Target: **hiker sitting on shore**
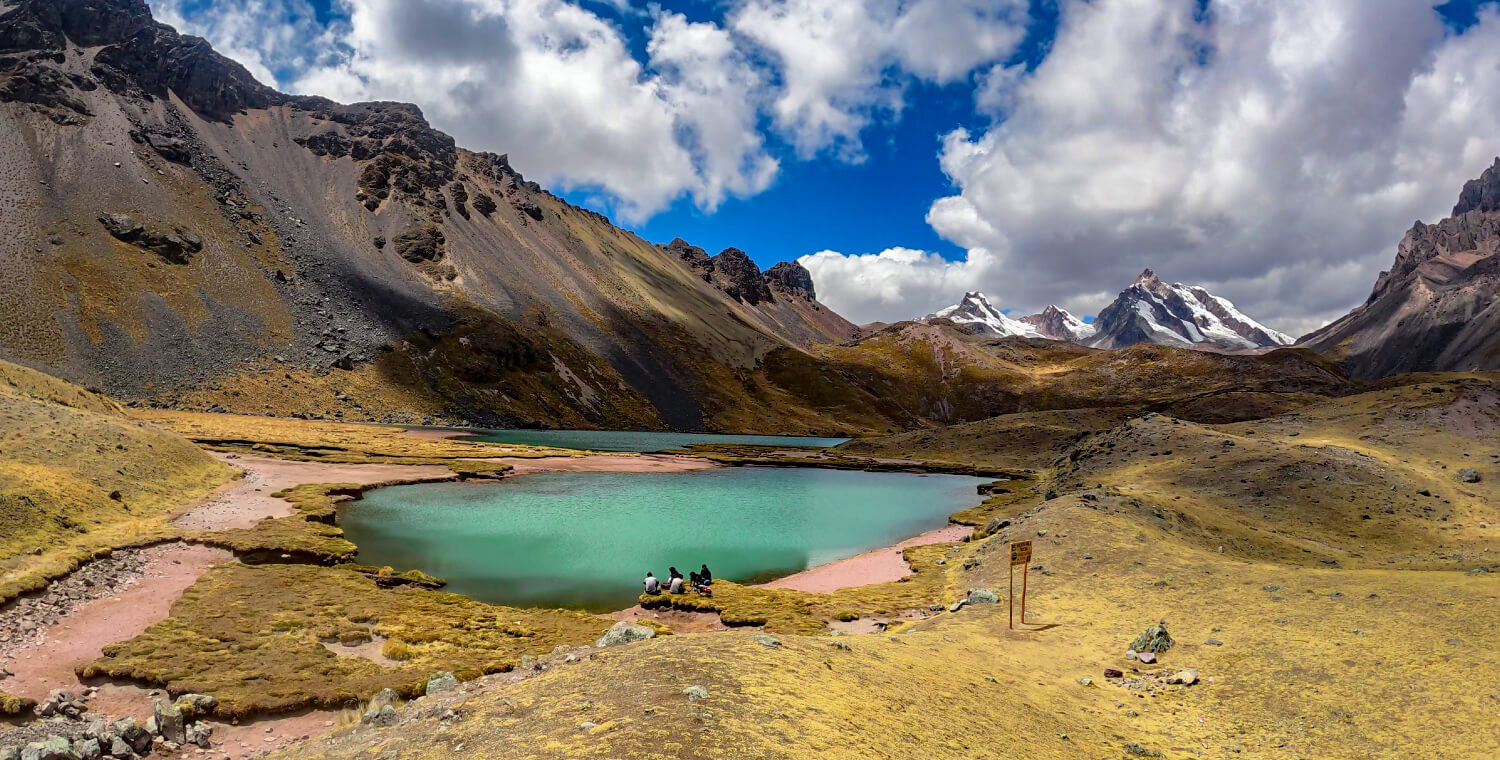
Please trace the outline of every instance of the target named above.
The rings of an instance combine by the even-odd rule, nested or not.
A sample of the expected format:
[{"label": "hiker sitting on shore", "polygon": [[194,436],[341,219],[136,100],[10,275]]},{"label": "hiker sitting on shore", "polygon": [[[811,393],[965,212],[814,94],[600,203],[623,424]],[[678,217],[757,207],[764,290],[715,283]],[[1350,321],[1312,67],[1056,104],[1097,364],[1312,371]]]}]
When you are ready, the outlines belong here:
[{"label": "hiker sitting on shore", "polygon": [[712,576],[706,564],[703,564],[699,574],[701,582],[706,586],[712,584]]},{"label": "hiker sitting on shore", "polygon": [[656,578],[652,572],[648,571],[643,581],[645,593],[649,595],[656,595],[661,593],[661,586],[660,581]]},{"label": "hiker sitting on shore", "polygon": [[669,567],[669,579],[668,592],[672,594],[679,594],[683,593],[684,578],[678,570],[674,567]]},{"label": "hiker sitting on shore", "polygon": [[711,591],[707,583],[704,582],[701,574],[697,572],[691,572],[690,575],[691,588],[701,595],[707,596],[711,596]]}]

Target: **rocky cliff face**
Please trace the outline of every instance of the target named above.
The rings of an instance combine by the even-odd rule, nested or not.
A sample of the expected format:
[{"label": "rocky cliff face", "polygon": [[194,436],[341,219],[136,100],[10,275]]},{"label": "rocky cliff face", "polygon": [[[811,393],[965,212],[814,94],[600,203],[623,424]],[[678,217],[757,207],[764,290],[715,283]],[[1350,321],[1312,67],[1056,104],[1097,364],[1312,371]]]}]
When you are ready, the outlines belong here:
[{"label": "rocky cliff face", "polygon": [[1301,339],[1300,344],[1343,361],[1353,376],[1375,378],[1404,372],[1500,369],[1500,239],[1500,163],[1499,159],[1477,179],[1466,182],[1451,216],[1432,226],[1417,221],[1399,244],[1392,268],[1380,275],[1367,301],[1339,320]]},{"label": "rocky cliff face", "polygon": [[0,356],[139,401],[243,411],[419,421],[426,417],[508,424],[698,428],[745,400],[743,378],[768,352],[851,338],[856,328],[795,289],[771,290],[797,278],[767,277],[742,253],[654,246],[524,179],[503,155],[466,151],[428,123],[417,106],[397,103],[344,104],[276,93],[200,40],[153,21],[143,0],[13,0],[0,6],[0,186],[8,195],[0,253],[9,273],[0,282]]},{"label": "rocky cliff face", "polygon": [[781,262],[774,265],[764,273],[766,282],[773,291],[778,291],[788,295],[812,300],[816,300],[816,292],[810,272],[798,262]]}]

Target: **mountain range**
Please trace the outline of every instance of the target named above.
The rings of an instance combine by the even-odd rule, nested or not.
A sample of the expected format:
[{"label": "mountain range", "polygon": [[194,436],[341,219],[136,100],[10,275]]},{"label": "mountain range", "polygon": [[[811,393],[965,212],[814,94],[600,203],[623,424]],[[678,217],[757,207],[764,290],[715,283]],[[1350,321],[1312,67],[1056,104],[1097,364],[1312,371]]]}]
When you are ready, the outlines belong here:
[{"label": "mountain range", "polygon": [[1012,319],[992,304],[983,293],[970,292],[957,304],[928,315],[925,320],[943,319],[985,334],[1059,340],[1097,348],[1116,349],[1141,343],[1231,351],[1292,345],[1294,339],[1263,325],[1237,310],[1231,302],[1200,287],[1164,283],[1148,268],[1089,324],[1054,304],[1039,313]]},{"label": "mountain range", "polygon": [[[467,150],[430,124],[416,105],[386,102],[348,104],[276,92],[207,44],[155,21],[143,0],[13,0],[0,6],[0,249],[0,358],[104,391],[130,405],[372,421],[779,432],[881,432],[1075,403],[1116,370],[1087,363],[1073,346],[1022,356],[963,334],[1023,335],[1112,350],[1143,343],[1238,352],[1280,347],[1292,342],[1200,288],[1165,283],[1146,271],[1090,324],[1056,307],[1011,319],[977,292],[928,321],[861,330],[821,303],[808,270],[789,260],[762,271],[745,251],[730,247],[713,255],[683,239],[656,245],[527,181],[505,155]],[[1497,169],[1465,187],[1452,219],[1413,229],[1367,304],[1304,342],[1368,378],[1409,370],[1495,368]],[[1236,376],[1271,383],[1289,370],[1339,387],[1322,361],[1303,354],[1229,364]],[[1078,374],[1067,390],[1034,388],[1035,361]],[[1112,399],[1157,399],[1153,387],[1111,387]],[[1201,359],[1167,352],[1185,367]]]}]

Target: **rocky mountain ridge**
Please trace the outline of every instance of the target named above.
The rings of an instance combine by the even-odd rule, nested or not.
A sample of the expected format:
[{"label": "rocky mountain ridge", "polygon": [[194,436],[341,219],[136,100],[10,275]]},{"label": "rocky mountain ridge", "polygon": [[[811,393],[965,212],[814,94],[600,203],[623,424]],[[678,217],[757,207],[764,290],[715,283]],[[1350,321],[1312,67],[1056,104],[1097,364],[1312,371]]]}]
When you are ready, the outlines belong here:
[{"label": "rocky mountain ridge", "polygon": [[1376,378],[1404,372],[1489,370],[1500,368],[1500,250],[1500,161],[1500,157],[1478,177],[1465,184],[1449,217],[1433,225],[1416,221],[1398,246],[1392,269],[1380,274],[1366,302],[1342,318],[1302,338],[1298,343],[1342,361],[1354,377]]},{"label": "rocky mountain ridge", "polygon": [[1012,318],[992,304],[983,293],[970,292],[957,304],[928,315],[924,320],[944,319],[979,333],[1004,337],[1041,338],[1069,342],[1096,348],[1116,349],[1142,343],[1223,350],[1244,350],[1291,345],[1294,339],[1262,325],[1236,309],[1232,303],[1199,287],[1164,283],[1148,268],[1089,324],[1054,304],[1036,314]]},{"label": "rocky mountain ridge", "polygon": [[0,357],[97,387],[135,403],[203,406],[258,414],[289,413],[396,421],[465,420],[487,424],[701,428],[748,402],[745,378],[769,352],[851,339],[858,329],[818,303],[806,271],[788,263],[764,274],[742,251],[725,251],[701,268],[552,195],[517,172],[505,155],[468,151],[429,124],[415,104],[343,103],[277,93],[205,43],[154,21],[143,0],[18,0],[0,8],[0,184],[12,195],[0,211],[10,232],[0,244],[10,275],[0,286]]},{"label": "rocky mountain ridge", "polygon": [[1095,334],[1086,344],[1098,348],[1119,348],[1140,343],[1152,343],[1160,345],[1195,346],[1224,350],[1244,350],[1291,345],[1294,339],[1263,325],[1239,311],[1231,302],[1200,287],[1163,283],[1150,269],[1146,270],[1094,319]]}]

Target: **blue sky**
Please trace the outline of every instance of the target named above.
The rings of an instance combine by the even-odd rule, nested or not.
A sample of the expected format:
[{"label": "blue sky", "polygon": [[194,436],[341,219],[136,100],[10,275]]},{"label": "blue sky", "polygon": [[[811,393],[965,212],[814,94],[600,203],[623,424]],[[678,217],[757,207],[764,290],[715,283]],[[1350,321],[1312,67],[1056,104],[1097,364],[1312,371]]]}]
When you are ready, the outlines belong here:
[{"label": "blue sky", "polygon": [[1457,0],[1438,6],[1418,0],[1300,2],[1187,0],[738,0],[625,4],[623,0],[148,0],[159,17],[207,39],[283,89],[347,99],[412,100],[465,147],[511,153],[513,164],[575,203],[599,210],[653,242],[682,237],[713,252],[735,245],[764,265],[799,258],[812,272],[825,301],[857,321],[908,318],[956,301],[967,290],[984,290],[1006,311],[1034,311],[1055,302],[1082,316],[1098,311],[1145,266],[1170,279],[1206,285],[1268,324],[1295,334],[1316,327],[1360,302],[1412,219],[1440,219],[1464,180],[1476,176],[1500,150],[1500,19],[1495,0]]}]

